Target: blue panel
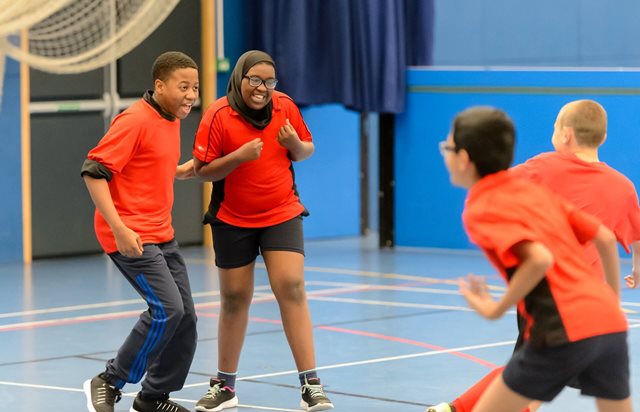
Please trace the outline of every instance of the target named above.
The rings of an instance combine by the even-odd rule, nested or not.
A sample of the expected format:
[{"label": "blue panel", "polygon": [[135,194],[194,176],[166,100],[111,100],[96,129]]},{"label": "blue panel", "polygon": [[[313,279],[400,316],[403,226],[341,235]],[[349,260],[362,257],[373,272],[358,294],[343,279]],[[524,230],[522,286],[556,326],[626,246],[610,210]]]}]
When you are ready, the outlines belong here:
[{"label": "blue panel", "polygon": [[505,110],[513,119],[517,128],[517,140],[515,162],[519,163],[540,152],[554,150],[550,142],[557,113],[564,104],[572,100],[587,98],[597,100],[607,109],[609,117],[608,138],[601,151],[601,159],[626,175],[640,188],[640,171],[636,160],[640,154],[640,140],[633,138],[634,131],[640,130],[640,89],[632,89],[640,84],[640,73],[632,71],[607,72],[561,71],[460,71],[412,70],[409,74],[411,92],[408,98],[408,110],[396,119],[396,243],[401,246],[468,248],[469,243],[463,231],[460,218],[465,194],[463,190],[452,187],[437,148],[438,141],[444,140],[456,113],[472,105],[492,105]]},{"label": "blue panel", "polygon": [[22,215],[21,182],[21,136],[20,113],[20,86],[19,65],[13,60],[7,58],[6,62],[2,101],[0,109],[0,136],[2,140],[0,147],[0,163],[5,171],[0,174],[0,193],[2,193],[2,200],[0,204],[0,263],[9,262],[17,262],[22,260]]},{"label": "blue panel", "polygon": [[636,22],[640,9],[640,3],[633,0],[622,0],[611,3],[598,0],[540,0],[533,2],[506,0],[481,1],[473,0],[436,0],[435,34],[433,63],[437,65],[516,66],[573,66],[578,67],[597,66],[614,67],[623,66],[628,67],[640,65],[640,55],[635,52],[640,28]]},{"label": "blue panel", "polygon": [[347,110],[339,105],[332,104],[312,107],[302,110],[304,118],[313,135],[315,147],[315,153],[311,158],[299,163],[295,163],[296,180],[302,201],[312,214],[305,220],[305,237],[310,238],[359,235],[360,196],[359,186],[359,113]]}]

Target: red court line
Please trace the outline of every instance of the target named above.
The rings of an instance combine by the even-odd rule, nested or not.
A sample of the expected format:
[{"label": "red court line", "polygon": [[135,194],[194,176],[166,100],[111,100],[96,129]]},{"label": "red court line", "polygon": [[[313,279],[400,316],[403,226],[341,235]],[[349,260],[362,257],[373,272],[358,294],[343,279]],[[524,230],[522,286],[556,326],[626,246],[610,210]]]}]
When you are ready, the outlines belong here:
[{"label": "red court line", "polygon": [[[0,333],[4,332],[22,330],[78,324],[99,321],[111,320],[138,317],[143,310],[134,310],[130,311],[109,314],[89,315],[63,319],[58,319],[38,321],[30,321],[14,324],[0,325]],[[375,290],[384,287],[379,285],[364,285],[340,290],[335,290],[328,292],[319,291],[307,292],[310,297],[317,296],[333,296],[341,294],[354,293],[364,291]],[[206,302],[195,304],[196,309],[212,308],[221,306],[218,300],[213,302]],[[263,303],[277,300],[272,296],[267,296],[254,299],[252,303]],[[402,282],[400,286],[426,283],[419,281],[417,282]]]},{"label": "red court line", "polygon": [[[443,350],[447,350],[447,348],[422,342],[404,338],[386,335],[375,333],[328,326],[318,326],[317,328],[336,332],[356,335],[370,337],[383,340],[392,341],[439,351]],[[499,366],[494,364],[493,363],[462,352],[449,352],[449,354],[463,358],[487,367],[493,369]]]}]

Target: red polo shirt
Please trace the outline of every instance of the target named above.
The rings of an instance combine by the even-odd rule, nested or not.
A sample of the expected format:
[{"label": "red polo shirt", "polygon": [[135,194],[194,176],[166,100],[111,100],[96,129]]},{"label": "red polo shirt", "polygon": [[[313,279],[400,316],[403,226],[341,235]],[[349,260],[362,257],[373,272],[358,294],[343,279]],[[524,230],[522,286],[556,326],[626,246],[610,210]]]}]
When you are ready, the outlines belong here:
[{"label": "red polo shirt", "polygon": [[[180,119],[171,121],[164,118],[148,103],[141,99],[116,117],[105,135],[94,149],[89,152],[88,158],[97,161],[109,169],[113,175],[109,187],[114,204],[124,224],[140,235],[143,243],[161,243],[169,241],[174,237],[171,213],[174,197],[174,180],[180,156]],[[98,240],[106,253],[116,252],[117,248],[112,231],[100,213],[96,209],[94,223]]]},{"label": "red polo shirt", "polygon": [[500,172],[485,177],[473,186],[469,192],[463,216],[464,224],[471,240],[479,246],[507,281],[521,263],[511,248],[522,241],[540,242],[550,250],[554,258],[554,264],[547,272],[544,278],[518,305],[518,311],[527,322],[524,337],[535,345],[552,346],[609,333],[623,332],[627,329],[626,319],[619,307],[618,298],[611,288],[603,286],[601,279],[594,275],[594,268],[584,261],[582,245],[594,237],[600,224],[595,218],[578,209],[544,187],[513,176],[511,172]]},{"label": "red polo shirt", "polygon": [[[302,141],[312,141],[312,137],[297,106],[286,94],[274,91],[272,97],[273,107],[271,123],[262,130],[255,128],[231,108],[226,97],[221,98],[208,107],[203,116],[195,138],[193,156],[206,164],[236,150],[244,144],[256,138],[260,138],[264,144],[260,157],[256,160],[243,163],[229,174],[222,182],[214,182],[213,203],[220,202],[219,208],[213,208],[218,219],[232,225],[242,227],[264,227],[279,224],[301,214],[304,209],[294,191],[294,184],[291,161],[287,150],[278,143],[277,137],[279,129],[289,120]],[[216,190],[216,185],[223,185],[222,190]]]},{"label": "red polo shirt", "polygon": [[[607,227],[614,232],[618,241],[628,253],[630,243],[640,240],[640,208],[636,190],[632,182],[624,175],[602,162],[587,162],[570,153],[549,152],[538,155],[511,169],[516,175],[541,184],[547,187],[579,208],[597,217]],[[587,243],[585,251],[589,262],[598,268],[599,272],[603,273],[597,250],[592,243]]]}]

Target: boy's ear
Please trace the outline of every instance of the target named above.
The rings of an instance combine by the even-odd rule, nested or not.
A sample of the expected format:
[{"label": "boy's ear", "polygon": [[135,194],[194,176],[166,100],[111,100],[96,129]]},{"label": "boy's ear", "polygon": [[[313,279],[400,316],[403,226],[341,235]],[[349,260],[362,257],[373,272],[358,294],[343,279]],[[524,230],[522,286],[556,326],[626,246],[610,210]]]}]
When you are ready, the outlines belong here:
[{"label": "boy's ear", "polygon": [[158,92],[162,92],[164,89],[165,85],[163,81],[159,79],[155,79],[154,84],[154,90]]},{"label": "boy's ear", "polygon": [[573,127],[565,126],[562,127],[563,134],[562,139],[562,143],[566,145],[571,143],[575,141],[575,135]]},{"label": "boy's ear", "polygon": [[473,165],[473,163],[470,158],[468,152],[464,149],[459,149],[457,158],[458,160],[459,170],[464,171],[468,169],[469,167]]}]

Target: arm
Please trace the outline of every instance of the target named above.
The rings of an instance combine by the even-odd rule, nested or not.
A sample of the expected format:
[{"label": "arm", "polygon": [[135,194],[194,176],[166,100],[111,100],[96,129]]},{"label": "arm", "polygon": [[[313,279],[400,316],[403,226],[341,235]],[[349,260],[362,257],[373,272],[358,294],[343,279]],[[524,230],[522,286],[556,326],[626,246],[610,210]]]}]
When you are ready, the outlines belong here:
[{"label": "arm", "polygon": [[544,245],[538,242],[525,241],[517,244],[512,248],[513,253],[519,258],[520,264],[511,278],[506,292],[498,301],[494,301],[489,293],[484,280],[474,276],[470,277],[468,283],[460,280],[460,290],[470,307],[475,310],[482,316],[488,319],[498,319],[511,307],[523,298],[538,285],[554,262],[553,255]]},{"label": "arm", "polygon": [[296,161],[301,161],[307,159],[313,154],[315,147],[312,142],[302,141],[299,137],[295,129],[290,123],[289,119],[286,119],[286,124],[280,128],[278,135],[278,142],[289,151],[291,160]]},{"label": "arm", "polygon": [[143,252],[143,246],[140,236],[135,232],[124,225],[114,205],[109,188],[108,183],[105,179],[96,179],[85,174],[83,178],[87,187],[94,204],[112,230],[115,238],[118,251],[125,256],[130,257],[134,257],[141,256]]},{"label": "arm", "polygon": [[213,181],[218,181],[223,179],[244,162],[255,160],[259,158],[264,144],[260,138],[255,139],[246,143],[236,150],[222,157],[215,159],[208,163],[206,163],[194,157],[194,165],[195,175],[203,179]]},{"label": "arm", "polygon": [[632,274],[625,277],[627,287],[632,288],[637,288],[640,283],[640,241],[636,241],[631,244],[632,258]]},{"label": "arm", "polygon": [[608,229],[604,225],[600,225],[596,234],[592,241],[595,245],[599,253],[603,268],[605,273],[605,277],[607,282],[618,296],[620,295],[620,265],[615,235]]},{"label": "arm", "polygon": [[177,166],[175,178],[179,180],[185,180],[195,178],[194,163],[193,159],[192,159],[182,164]]}]

